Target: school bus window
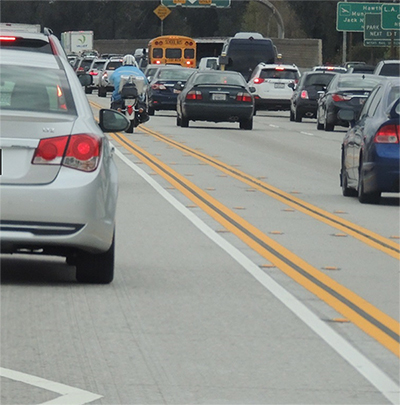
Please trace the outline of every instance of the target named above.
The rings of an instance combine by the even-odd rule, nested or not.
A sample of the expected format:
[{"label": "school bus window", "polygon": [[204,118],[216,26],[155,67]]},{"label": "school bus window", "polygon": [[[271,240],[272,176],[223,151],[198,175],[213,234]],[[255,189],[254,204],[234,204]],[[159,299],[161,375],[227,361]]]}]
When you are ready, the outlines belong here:
[{"label": "school bus window", "polygon": [[166,51],[166,58],[176,59],[180,59],[182,55],[182,51],[181,49],[177,49],[167,48]]},{"label": "school bus window", "polygon": [[195,55],[194,49],[185,49],[184,52],[184,58],[188,59],[192,59],[196,56]]},{"label": "school bus window", "polygon": [[162,58],[163,56],[163,49],[161,48],[154,48],[152,54],[153,58]]}]

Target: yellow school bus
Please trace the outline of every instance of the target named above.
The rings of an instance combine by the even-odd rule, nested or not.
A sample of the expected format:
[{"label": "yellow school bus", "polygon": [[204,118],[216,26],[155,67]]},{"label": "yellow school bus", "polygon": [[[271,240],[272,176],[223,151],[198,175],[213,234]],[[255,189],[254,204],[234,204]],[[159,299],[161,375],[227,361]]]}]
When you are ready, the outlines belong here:
[{"label": "yellow school bus", "polygon": [[150,41],[148,46],[149,64],[171,64],[180,65],[185,67],[196,68],[196,41],[190,37],[174,35],[167,35],[165,36],[160,36],[155,38]]}]

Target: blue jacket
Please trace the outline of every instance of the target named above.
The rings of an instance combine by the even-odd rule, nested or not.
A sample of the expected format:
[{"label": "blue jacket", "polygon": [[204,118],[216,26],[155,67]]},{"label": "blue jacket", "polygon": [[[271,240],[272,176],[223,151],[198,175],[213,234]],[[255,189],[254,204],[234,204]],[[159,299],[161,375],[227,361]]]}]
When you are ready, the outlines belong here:
[{"label": "blue jacket", "polygon": [[148,84],[148,81],[146,77],[142,71],[138,68],[134,66],[130,65],[124,65],[126,66],[121,66],[114,71],[109,80],[112,85],[114,85],[114,90],[112,94],[112,101],[116,101],[121,99],[121,95],[119,93],[119,86],[121,78],[121,76],[125,75],[125,76],[133,74],[137,76],[141,76],[144,77],[145,84]]}]

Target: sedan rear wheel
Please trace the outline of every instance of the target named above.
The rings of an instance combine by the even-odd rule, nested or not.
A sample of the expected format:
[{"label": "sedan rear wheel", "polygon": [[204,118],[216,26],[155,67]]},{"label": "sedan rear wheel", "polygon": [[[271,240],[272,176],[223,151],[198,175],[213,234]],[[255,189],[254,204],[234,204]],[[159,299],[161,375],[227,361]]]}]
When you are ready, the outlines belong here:
[{"label": "sedan rear wheel", "polygon": [[180,115],[177,115],[176,120],[176,124],[177,126],[181,126],[181,120],[179,116]]},{"label": "sedan rear wheel", "polygon": [[361,203],[372,204],[378,204],[380,200],[381,194],[380,192],[365,193],[364,188],[364,177],[363,172],[360,168],[358,187],[358,198]]},{"label": "sedan rear wheel", "polygon": [[181,124],[180,122],[181,127],[187,128],[188,126],[189,128],[189,119],[182,115],[181,120]]},{"label": "sedan rear wheel", "polygon": [[98,96],[101,97],[105,97],[107,96],[107,92],[105,88],[103,87],[99,87],[98,90]]},{"label": "sedan rear wheel", "polygon": [[253,119],[251,118],[249,119],[244,119],[240,120],[239,125],[240,129],[248,130],[252,130],[253,126]]},{"label": "sedan rear wheel", "polygon": [[111,246],[106,252],[98,254],[93,254],[86,252],[78,252],[76,260],[76,277],[77,281],[82,283],[103,284],[108,284],[113,280],[114,276],[115,241],[115,236],[114,234]]}]

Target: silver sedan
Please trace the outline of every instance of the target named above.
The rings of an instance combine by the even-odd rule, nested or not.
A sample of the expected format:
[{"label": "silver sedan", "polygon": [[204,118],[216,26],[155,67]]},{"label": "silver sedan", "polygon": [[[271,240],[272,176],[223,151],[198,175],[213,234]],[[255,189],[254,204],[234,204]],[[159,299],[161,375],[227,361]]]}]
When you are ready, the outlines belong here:
[{"label": "silver sedan", "polygon": [[7,49],[0,49],[0,102],[2,169],[0,180],[1,208],[0,215],[0,233],[1,253],[21,253],[66,256],[68,263],[76,265],[76,277],[79,282],[108,283],[114,279],[114,248],[115,220],[118,186],[117,170],[112,157],[112,148],[104,132],[119,131],[126,129],[128,122],[122,114],[109,110],[101,110],[100,115],[100,126],[96,123],[82,87],[89,83],[84,81],[92,79],[86,74],[79,80],[67,60],[56,55]]}]

